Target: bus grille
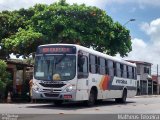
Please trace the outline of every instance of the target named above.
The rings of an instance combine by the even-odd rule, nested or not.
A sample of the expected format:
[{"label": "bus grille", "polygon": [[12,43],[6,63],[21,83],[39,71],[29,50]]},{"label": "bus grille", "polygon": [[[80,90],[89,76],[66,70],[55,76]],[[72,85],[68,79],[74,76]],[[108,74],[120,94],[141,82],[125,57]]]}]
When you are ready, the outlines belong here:
[{"label": "bus grille", "polygon": [[44,87],[49,87],[56,88],[60,88],[66,85],[67,84],[50,84],[38,83]]},{"label": "bus grille", "polygon": [[43,94],[47,97],[58,97],[60,95],[58,94],[53,94],[45,93]]}]

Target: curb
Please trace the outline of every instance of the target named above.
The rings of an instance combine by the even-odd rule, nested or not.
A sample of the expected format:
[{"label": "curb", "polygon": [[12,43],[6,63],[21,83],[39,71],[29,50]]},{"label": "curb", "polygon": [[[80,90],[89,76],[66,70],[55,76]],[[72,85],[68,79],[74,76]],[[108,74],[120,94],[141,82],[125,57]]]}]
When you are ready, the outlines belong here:
[{"label": "curb", "polygon": [[160,95],[138,95],[140,96],[135,96],[135,98],[143,98],[156,97],[160,97]]}]

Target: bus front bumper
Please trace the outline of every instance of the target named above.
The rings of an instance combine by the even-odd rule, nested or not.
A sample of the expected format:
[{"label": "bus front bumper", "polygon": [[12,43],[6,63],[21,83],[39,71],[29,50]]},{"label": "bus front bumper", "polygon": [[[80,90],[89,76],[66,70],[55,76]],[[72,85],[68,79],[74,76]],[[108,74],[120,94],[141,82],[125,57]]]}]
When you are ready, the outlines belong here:
[{"label": "bus front bumper", "polygon": [[72,90],[71,92],[42,92],[36,91],[32,89],[32,97],[31,95],[32,99],[39,99],[54,100],[60,100],[75,101],[76,99],[76,90]]}]

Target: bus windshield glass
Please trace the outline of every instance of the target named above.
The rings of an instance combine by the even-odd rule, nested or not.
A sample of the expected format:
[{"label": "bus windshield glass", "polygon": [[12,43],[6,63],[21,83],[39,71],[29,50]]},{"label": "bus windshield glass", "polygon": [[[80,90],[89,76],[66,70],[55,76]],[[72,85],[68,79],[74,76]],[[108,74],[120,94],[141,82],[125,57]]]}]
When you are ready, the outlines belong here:
[{"label": "bus windshield glass", "polygon": [[60,55],[44,55],[36,56],[35,63],[34,73],[34,77],[38,80],[54,80],[53,77],[56,74],[58,74],[58,80],[64,80],[62,81],[70,80],[74,78],[76,73],[76,56],[74,55],[69,55],[64,54]]}]

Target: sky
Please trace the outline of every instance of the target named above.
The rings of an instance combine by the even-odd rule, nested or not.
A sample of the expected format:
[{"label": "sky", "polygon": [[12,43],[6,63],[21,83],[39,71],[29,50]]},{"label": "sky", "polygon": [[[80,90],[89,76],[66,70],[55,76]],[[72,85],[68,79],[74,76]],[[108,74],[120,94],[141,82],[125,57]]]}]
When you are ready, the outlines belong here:
[{"label": "sky", "polygon": [[[159,15],[160,7],[160,0],[65,0],[67,1],[67,3],[71,4],[75,3],[80,4],[84,3],[88,6],[95,6],[106,11],[108,15],[112,17],[112,18],[115,22],[118,21],[128,29],[130,30],[130,32],[132,40],[132,51],[127,55],[129,56],[122,58],[125,59],[130,60],[143,61],[148,62],[153,64],[152,67],[152,74],[156,73],[156,67],[158,63],[160,67],[160,13]],[[59,0],[0,0],[0,11],[5,10],[13,10],[21,8],[27,8],[32,6],[36,4],[37,3],[50,4]],[[136,19],[135,21],[131,21],[126,24],[125,23],[131,19]],[[119,55],[115,56],[119,58]]]}]

